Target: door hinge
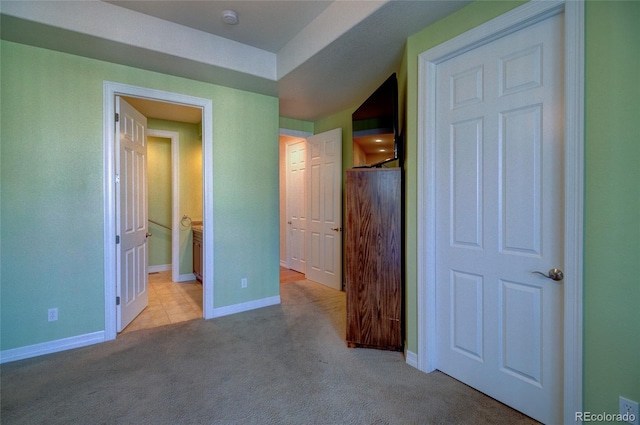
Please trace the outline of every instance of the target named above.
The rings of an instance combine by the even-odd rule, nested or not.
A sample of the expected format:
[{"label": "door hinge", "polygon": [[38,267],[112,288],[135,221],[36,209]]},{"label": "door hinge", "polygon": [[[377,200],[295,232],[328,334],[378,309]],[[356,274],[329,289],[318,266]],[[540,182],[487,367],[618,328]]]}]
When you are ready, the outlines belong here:
[{"label": "door hinge", "polygon": [[118,235],[116,235],[116,244],[119,244],[120,242],[120,236]]},{"label": "door hinge", "polygon": [[117,113],[115,113],[115,122],[119,122],[119,114]]},{"label": "door hinge", "polygon": [[120,296],[116,297],[116,304],[117,306],[120,305],[120,297],[118,297]]}]

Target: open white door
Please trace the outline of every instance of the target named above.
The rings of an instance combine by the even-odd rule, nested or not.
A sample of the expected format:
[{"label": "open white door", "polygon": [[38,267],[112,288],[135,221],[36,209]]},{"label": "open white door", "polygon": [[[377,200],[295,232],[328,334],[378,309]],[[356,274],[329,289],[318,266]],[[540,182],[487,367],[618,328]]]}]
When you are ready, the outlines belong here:
[{"label": "open white door", "polygon": [[308,227],[306,277],[311,280],[339,290],[342,286],[342,136],[342,131],[340,128],[309,137],[307,141],[309,164],[307,171]]},{"label": "open white door", "polygon": [[305,243],[307,218],[305,189],[306,177],[307,155],[306,142],[303,138],[298,141],[287,143],[286,159],[287,163],[286,180],[287,184],[286,191],[287,226],[287,260],[289,268],[302,273],[306,273],[306,268]]},{"label": "open white door", "polygon": [[118,244],[116,253],[117,285],[116,293],[120,302],[117,306],[117,332],[122,331],[148,304],[148,263],[147,240],[149,236],[147,224],[147,182],[146,169],[147,153],[146,132],[147,122],[146,118],[117,95],[116,100],[116,112],[118,119],[116,126],[115,145],[116,149],[115,162],[116,184],[116,223]]},{"label": "open white door", "polygon": [[561,423],[563,415],[563,283],[561,277],[545,278],[549,269],[564,268],[564,174],[563,28],[563,16],[557,15],[517,32],[454,57],[437,66],[435,126],[435,264],[437,327],[437,368],[500,401],[544,423]]}]

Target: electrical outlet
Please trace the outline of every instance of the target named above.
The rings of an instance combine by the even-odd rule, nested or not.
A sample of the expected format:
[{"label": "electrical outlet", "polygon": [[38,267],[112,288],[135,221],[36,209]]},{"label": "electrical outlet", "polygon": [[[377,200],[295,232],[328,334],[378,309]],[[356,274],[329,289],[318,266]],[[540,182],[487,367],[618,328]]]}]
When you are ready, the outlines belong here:
[{"label": "electrical outlet", "polygon": [[48,310],[48,321],[50,322],[59,320],[58,319],[58,308],[52,308]]},{"label": "electrical outlet", "polygon": [[243,288],[247,288],[248,282],[247,283],[247,278],[242,278],[241,281],[241,287]]},{"label": "electrical outlet", "polygon": [[635,425],[640,425],[639,410],[639,403],[625,398],[620,396],[619,399],[619,412],[622,416],[622,420],[628,423]]}]

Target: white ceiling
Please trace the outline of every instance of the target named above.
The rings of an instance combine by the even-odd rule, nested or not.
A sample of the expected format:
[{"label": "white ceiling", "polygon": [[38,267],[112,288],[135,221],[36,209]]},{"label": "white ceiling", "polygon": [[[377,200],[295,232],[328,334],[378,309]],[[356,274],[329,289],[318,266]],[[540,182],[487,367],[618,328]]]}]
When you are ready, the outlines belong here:
[{"label": "white ceiling", "polygon": [[[306,0],[297,1],[283,0],[247,0],[185,1],[147,0],[121,1],[103,0],[109,3],[192,28],[213,34],[271,52],[276,53],[290,40],[310,23],[333,2],[325,0],[312,1]],[[223,10],[233,10],[237,12],[239,19],[238,25],[225,25],[221,18]]]},{"label": "white ceiling", "polygon": [[[470,3],[466,0],[338,0],[334,1],[314,0],[198,0],[122,1],[2,0],[0,4],[2,38],[9,40],[245,90],[280,97],[280,116],[312,121],[359,105],[393,72],[398,71],[407,37]],[[221,11],[233,8],[239,15],[239,25],[229,26],[221,21]]]}]

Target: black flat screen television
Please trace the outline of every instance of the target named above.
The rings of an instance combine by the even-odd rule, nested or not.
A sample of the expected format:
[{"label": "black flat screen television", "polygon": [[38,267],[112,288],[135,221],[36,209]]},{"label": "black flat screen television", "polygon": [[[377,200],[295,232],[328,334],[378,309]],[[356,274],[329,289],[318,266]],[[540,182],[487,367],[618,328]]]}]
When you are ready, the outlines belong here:
[{"label": "black flat screen television", "polygon": [[398,126],[398,87],[396,75],[394,72],[352,115],[353,141],[353,167],[379,167],[394,161],[398,161],[398,166],[401,166],[400,144]]}]

